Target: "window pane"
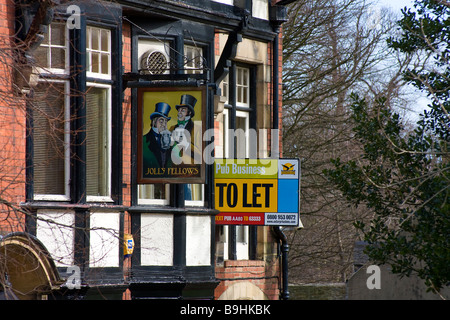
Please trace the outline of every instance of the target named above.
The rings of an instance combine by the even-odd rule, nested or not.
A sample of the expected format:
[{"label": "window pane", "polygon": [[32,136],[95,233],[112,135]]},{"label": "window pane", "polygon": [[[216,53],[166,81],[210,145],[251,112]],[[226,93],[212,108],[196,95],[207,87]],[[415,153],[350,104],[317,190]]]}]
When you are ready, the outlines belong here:
[{"label": "window pane", "polygon": [[236,74],[236,79],[237,85],[242,85],[242,68],[236,68],[237,76]]},{"label": "window pane", "polygon": [[228,73],[222,82],[222,96],[225,96],[226,98],[226,102],[224,103],[229,103],[228,98],[229,94],[228,83]]},{"label": "window pane", "polygon": [[247,242],[247,238],[248,226],[236,226],[236,241],[238,242],[245,243]]},{"label": "window pane", "polygon": [[47,30],[44,34],[44,38],[41,44],[41,45],[45,45],[48,46],[49,44],[49,32],[52,25],[49,25]]},{"label": "window pane", "polygon": [[247,88],[248,84],[248,69],[242,69],[243,71],[242,77],[243,76],[242,82],[243,86],[246,86]]},{"label": "window pane", "polygon": [[236,157],[239,158],[246,158],[247,156],[247,142],[246,133],[247,131],[246,118],[242,117],[236,117],[236,132],[235,130],[236,138],[236,145],[237,143],[236,150],[237,152]]},{"label": "window pane", "polygon": [[[102,29],[94,27],[87,27],[87,49],[86,49],[88,58],[87,71],[92,73],[96,73],[99,75],[91,75],[94,77],[109,78],[110,72],[110,61],[111,57],[110,46],[110,31],[106,29]],[[109,77],[102,76],[104,75]]]},{"label": "window pane", "polygon": [[162,184],[140,184],[138,190],[139,188],[139,199],[145,199],[149,200],[156,199],[164,200],[168,199],[168,192],[169,190],[168,185]]},{"label": "window pane", "polygon": [[230,156],[229,143],[228,138],[229,140],[228,131],[227,129],[229,125],[228,114],[227,110],[224,110],[223,117],[223,128],[222,132],[223,150],[223,154],[225,158],[228,158]]},{"label": "window pane", "polygon": [[40,194],[65,195],[65,146],[64,139],[65,135],[64,128],[65,119],[64,116],[65,104],[63,83],[41,83],[36,87],[32,112],[33,120],[33,151],[34,155],[33,159],[34,169],[34,194]]},{"label": "window pane", "polygon": [[239,86],[237,88],[237,102],[243,102],[243,88]]},{"label": "window pane", "polygon": [[237,69],[236,67],[237,73],[236,78],[237,96],[236,98],[238,103],[244,104],[247,105],[249,104],[249,70],[246,68],[238,67]]},{"label": "window pane", "polygon": [[245,86],[242,90],[242,98],[241,102],[247,104],[248,104],[248,88],[246,87]]},{"label": "window pane", "polygon": [[48,58],[48,47],[39,46],[41,47],[37,48],[35,52],[34,51],[34,56],[36,60],[37,66],[38,67],[46,68],[49,67]]},{"label": "window pane", "polygon": [[184,47],[185,55],[185,65],[186,73],[189,74],[199,74],[203,72],[204,71],[200,70],[203,66],[203,53],[201,48],[199,48],[191,46],[186,46]]},{"label": "window pane", "polygon": [[101,54],[101,73],[104,74],[109,74],[109,55],[107,54]]},{"label": "window pane", "polygon": [[109,52],[109,32],[106,30],[101,30],[101,51]]},{"label": "window pane", "polygon": [[65,49],[63,48],[51,48],[51,67],[53,68],[64,69],[65,65]]},{"label": "window pane", "polygon": [[201,184],[185,184],[184,186],[184,190],[185,200],[200,201],[204,200],[203,199],[203,189]]},{"label": "window pane", "polygon": [[46,68],[65,69],[66,63],[65,52],[66,54],[66,41],[65,24],[53,23],[48,27],[48,31],[44,35],[44,39],[39,48],[35,51],[34,56],[37,63],[37,67]]},{"label": "window pane", "polygon": [[91,72],[98,73],[99,71],[99,54],[97,53],[92,52],[91,55],[91,63],[90,70]]},{"label": "window pane", "polygon": [[110,163],[109,140],[108,92],[108,89],[102,88],[90,87],[86,95],[86,114],[87,118],[86,123],[86,177],[87,183],[86,188],[88,196],[109,196],[109,169]]},{"label": "window pane", "polygon": [[65,25],[63,24],[52,24],[51,27],[51,43],[52,45],[65,46]]},{"label": "window pane", "polygon": [[99,50],[99,29],[95,28],[91,28],[91,45],[90,49],[95,50]]}]

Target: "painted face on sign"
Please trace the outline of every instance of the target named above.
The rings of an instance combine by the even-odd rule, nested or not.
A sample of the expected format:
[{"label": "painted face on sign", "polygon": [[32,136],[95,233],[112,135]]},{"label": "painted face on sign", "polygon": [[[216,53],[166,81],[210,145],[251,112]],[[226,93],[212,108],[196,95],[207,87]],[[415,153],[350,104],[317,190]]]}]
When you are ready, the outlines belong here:
[{"label": "painted face on sign", "polygon": [[166,119],[163,117],[157,117],[159,118],[155,118],[155,120],[153,122],[153,127],[157,129],[159,133],[160,133],[166,130],[167,128],[167,119]]},{"label": "painted face on sign", "polygon": [[177,113],[178,120],[183,121],[185,120],[186,116],[190,115],[189,114],[189,109],[186,107],[180,107],[178,110],[178,115]]}]

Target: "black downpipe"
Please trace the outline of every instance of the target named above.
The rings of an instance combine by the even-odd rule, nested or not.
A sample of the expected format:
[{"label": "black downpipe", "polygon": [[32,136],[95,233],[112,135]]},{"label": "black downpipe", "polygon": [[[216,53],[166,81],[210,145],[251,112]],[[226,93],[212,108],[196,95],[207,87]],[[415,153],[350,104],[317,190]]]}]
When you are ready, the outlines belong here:
[{"label": "black downpipe", "polygon": [[[279,36],[280,28],[276,26],[276,35],[273,42],[273,107],[272,111],[273,115],[273,123],[272,125],[273,129],[279,129]],[[280,226],[274,226],[273,231],[280,242],[281,240],[281,263],[282,283],[280,296],[282,300],[289,300],[288,277],[288,257],[289,247],[286,235],[282,231]]]},{"label": "black downpipe", "polygon": [[282,231],[280,226],[274,226],[273,229],[274,233],[281,242],[281,263],[282,283],[280,297],[283,300],[288,300],[290,296],[288,286],[288,257],[289,247],[286,235]]}]

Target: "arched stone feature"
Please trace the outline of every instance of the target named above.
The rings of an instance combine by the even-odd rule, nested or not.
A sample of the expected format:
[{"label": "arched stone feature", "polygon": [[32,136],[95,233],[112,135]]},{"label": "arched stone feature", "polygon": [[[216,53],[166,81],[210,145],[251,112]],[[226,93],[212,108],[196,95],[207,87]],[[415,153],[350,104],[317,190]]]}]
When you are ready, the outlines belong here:
[{"label": "arched stone feature", "polygon": [[53,260],[44,245],[36,238],[30,234],[19,232],[21,233],[11,233],[0,240],[0,283],[5,291],[4,295],[6,299],[16,298],[20,300],[31,300],[42,299],[42,296],[50,293],[54,290],[57,290],[63,282],[60,277]]},{"label": "arched stone feature", "polygon": [[232,285],[225,290],[219,298],[219,300],[268,300],[268,298],[261,289],[254,284],[250,282],[246,281],[247,282],[239,282]]}]

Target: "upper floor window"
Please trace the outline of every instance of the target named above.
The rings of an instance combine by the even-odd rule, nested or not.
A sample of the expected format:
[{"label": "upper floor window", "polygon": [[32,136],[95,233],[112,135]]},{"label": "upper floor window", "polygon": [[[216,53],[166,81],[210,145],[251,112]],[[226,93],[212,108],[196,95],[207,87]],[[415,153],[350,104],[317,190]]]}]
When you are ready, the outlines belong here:
[{"label": "upper floor window", "polygon": [[69,200],[70,188],[69,190],[70,172],[70,124],[68,85],[68,81],[54,81],[46,80],[39,83],[35,89],[32,108],[33,128],[34,197],[35,200]]},{"label": "upper floor window", "polygon": [[[185,64],[186,74],[202,74],[204,65],[203,60],[203,53],[202,48],[194,46],[186,45],[184,46]],[[204,188],[202,184],[187,184],[184,188],[185,204],[192,206],[204,206]]]},{"label": "upper floor window", "polygon": [[[233,78],[233,83],[236,88],[236,100],[235,102],[237,106],[244,107],[250,107],[250,72],[249,68],[241,67],[236,67],[236,75],[234,80]],[[230,103],[229,98],[229,75],[227,75],[221,83],[222,95],[226,97],[226,103],[228,104]]]},{"label": "upper floor window", "polygon": [[87,27],[86,34],[87,38],[86,39],[87,68],[87,75],[93,77],[99,78],[110,79],[111,77],[111,51],[110,30],[94,27]]},{"label": "upper floor window", "polygon": [[[61,23],[53,23],[48,27],[48,31],[44,36],[44,41],[36,51],[37,70],[40,74],[39,83],[34,91],[34,98],[30,115],[33,120],[33,162],[34,200],[70,200],[71,176],[72,161],[79,158],[71,156],[71,97],[70,82],[67,77],[55,78],[49,78],[48,74],[68,73],[69,67],[69,52],[67,28]],[[111,182],[112,118],[112,85],[105,80],[111,79],[111,30],[90,26],[86,28],[87,42],[86,52],[87,56],[86,71],[92,82],[86,83],[86,92],[82,93],[85,97],[85,126],[86,139],[84,143],[86,158],[80,160],[86,166],[86,185],[77,187],[85,189],[88,201],[111,201]],[[79,48],[74,48],[70,50],[82,50]]]},{"label": "upper floor window", "polygon": [[63,23],[53,23],[48,26],[48,30],[44,35],[44,39],[39,48],[37,48],[35,52],[36,66],[41,73],[68,73],[68,40],[67,29]]},{"label": "upper floor window", "polygon": [[86,187],[87,201],[111,201],[110,195],[111,157],[111,109],[110,86],[90,83],[87,89],[86,96]]},{"label": "upper floor window", "polygon": [[186,73],[189,74],[199,74],[203,73],[203,56],[202,49],[198,47],[193,46],[189,46],[187,45],[184,49],[185,61],[185,65]]},{"label": "upper floor window", "polygon": [[34,97],[31,109],[31,115],[33,119],[33,162],[34,200],[69,200],[70,194],[70,116],[69,81],[64,79],[46,79],[44,74],[63,75],[68,73],[69,67],[68,33],[64,23],[54,22],[48,26],[41,44],[35,51],[36,71],[41,74],[41,78],[34,90]]},{"label": "upper floor window", "polygon": [[[234,72],[227,75],[221,84],[222,93],[226,98],[227,107],[223,111],[221,127],[222,127],[222,147],[219,153],[225,158],[248,158],[250,155],[250,144],[255,142],[250,140],[250,132],[252,128],[250,124],[250,112],[252,111],[250,100],[250,92],[256,90],[256,86],[250,87],[250,67],[236,66]],[[231,239],[228,234],[229,226],[221,226],[219,232],[219,242],[224,243],[223,248],[223,256],[226,261],[228,258],[228,242],[233,241],[236,243],[236,259],[249,259],[249,246],[248,242],[249,236],[249,226],[236,226],[236,231],[235,238]],[[235,89],[235,97],[233,101],[230,101],[230,88]],[[234,123],[231,123],[230,112],[234,112]]]},{"label": "upper floor window", "polygon": [[90,26],[86,27],[86,46],[87,64],[86,69],[88,77],[95,78],[95,82],[87,83],[86,98],[86,189],[87,201],[112,201],[111,196],[111,175],[112,125],[111,121],[112,117],[112,107],[111,94],[112,88],[109,83],[102,83],[103,78],[105,80],[111,79],[111,31],[107,29]]},{"label": "upper floor window", "polygon": [[238,67],[236,67],[236,105],[239,106],[245,107],[249,107],[250,102],[249,97],[249,75],[250,73],[248,68]]}]

